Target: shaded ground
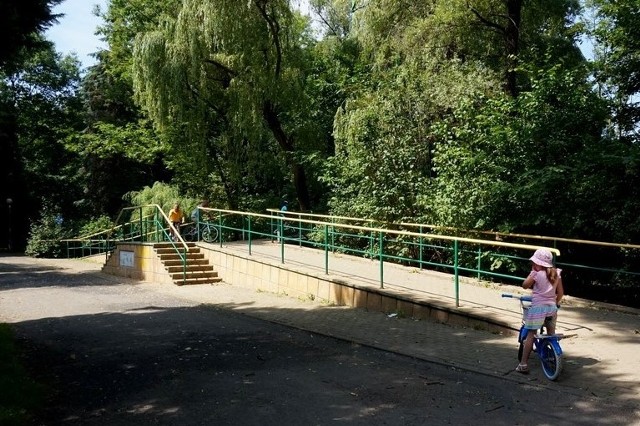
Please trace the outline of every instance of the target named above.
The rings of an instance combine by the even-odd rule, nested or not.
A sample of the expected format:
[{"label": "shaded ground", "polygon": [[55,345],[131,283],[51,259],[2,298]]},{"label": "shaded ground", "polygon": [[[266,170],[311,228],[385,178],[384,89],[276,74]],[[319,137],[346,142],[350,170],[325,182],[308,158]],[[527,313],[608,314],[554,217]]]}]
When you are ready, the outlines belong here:
[{"label": "shaded ground", "polygon": [[[50,386],[49,400],[36,424],[131,425],[137,424],[196,425],[405,424],[475,424],[486,421],[497,424],[633,424],[633,409],[570,392],[456,369],[264,321],[232,311],[243,306],[205,304],[158,290],[157,286],[116,279],[95,272],[92,267],[68,269],[65,263],[46,263],[17,258],[0,258],[0,320],[12,322],[30,369]],[[452,334],[460,331],[444,325],[437,325]],[[272,295],[254,293],[255,299]],[[257,304],[245,301],[258,312]]]}]

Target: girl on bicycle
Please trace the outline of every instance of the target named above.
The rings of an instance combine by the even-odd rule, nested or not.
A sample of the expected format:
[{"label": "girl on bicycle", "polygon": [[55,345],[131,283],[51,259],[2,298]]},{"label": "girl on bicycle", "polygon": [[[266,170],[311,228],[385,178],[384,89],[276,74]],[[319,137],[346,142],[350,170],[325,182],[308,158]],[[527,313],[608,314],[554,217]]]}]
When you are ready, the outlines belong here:
[{"label": "girl on bicycle", "polygon": [[525,318],[525,327],[528,332],[525,342],[521,361],[515,371],[525,374],[529,374],[528,359],[533,347],[533,343],[536,332],[544,325],[548,334],[555,334],[555,328],[559,304],[564,294],[561,276],[561,270],[553,266],[553,253],[544,249],[537,249],[530,259],[532,266],[532,270],[521,286],[526,289],[532,289],[532,301]]}]

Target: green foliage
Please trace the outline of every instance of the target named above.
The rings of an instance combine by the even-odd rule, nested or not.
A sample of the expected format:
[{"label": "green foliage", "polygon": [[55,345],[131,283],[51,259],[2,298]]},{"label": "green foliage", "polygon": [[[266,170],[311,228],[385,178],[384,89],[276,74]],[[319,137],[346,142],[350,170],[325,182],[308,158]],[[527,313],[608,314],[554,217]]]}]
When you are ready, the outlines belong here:
[{"label": "green foliage", "polygon": [[4,184],[0,196],[14,199],[13,232],[16,245],[22,248],[27,238],[30,222],[38,218],[38,210],[43,202],[49,201],[60,206],[65,217],[76,216],[74,201],[81,197],[81,189],[76,180],[76,173],[80,166],[80,158],[65,148],[64,141],[70,135],[82,130],[82,105],[78,91],[79,79],[79,62],[73,56],[63,57],[55,52],[52,44],[42,41],[42,49],[29,51],[22,56],[19,69],[4,73],[0,70],[0,103],[2,107],[0,117],[0,144],[4,163],[1,172]]},{"label": "green foliage", "polygon": [[130,160],[135,160],[142,165],[151,165],[162,154],[165,148],[161,142],[153,133],[152,129],[143,121],[139,122],[132,122],[119,126],[104,122],[97,122],[93,127],[91,132],[84,133],[75,135],[67,144],[68,148],[77,152],[85,157],[92,156],[98,158],[106,159],[116,156],[120,156]]},{"label": "green foliage", "polygon": [[99,216],[101,217],[93,218],[83,224],[80,229],[78,233],[79,237],[85,236],[89,236],[109,229],[113,227],[114,225],[113,221],[107,216]]},{"label": "green foliage", "polygon": [[[467,102],[472,103],[491,92],[490,83],[492,74],[480,66],[455,62],[445,65],[434,62],[422,61],[397,67],[390,74],[382,73],[376,77],[380,83],[374,88],[365,88],[360,96],[346,104],[344,111],[340,111],[335,120],[336,154],[329,164],[323,178],[334,190],[330,206],[337,214],[374,218],[385,221],[422,220],[430,223],[437,218],[438,200],[432,200],[436,176],[434,172],[435,128],[441,122],[443,111],[455,111]],[[446,216],[441,222],[449,224],[452,218]]]},{"label": "green foliage", "polygon": [[[603,162],[604,157],[596,158],[586,152],[608,150],[608,142],[601,139],[600,130],[605,126],[606,114],[605,105],[596,97],[580,70],[569,71],[557,66],[549,69],[530,72],[531,90],[520,94],[517,99],[492,100],[478,107],[463,109],[450,118],[447,124],[439,123],[436,128],[440,141],[435,159],[438,174],[436,202],[443,221],[451,223],[456,213],[465,220],[452,222],[457,226],[511,231],[515,230],[554,235],[572,235],[585,230],[585,225],[597,217],[610,216],[603,211],[597,212],[599,204],[593,204],[594,193],[585,190],[584,183],[594,172],[585,173],[585,169],[592,168]],[[599,173],[597,179],[606,175]]]},{"label": "green foliage", "polygon": [[603,92],[611,101],[611,107],[614,112],[613,130],[625,138],[637,143],[639,139],[638,125],[640,121],[640,104],[637,99],[640,94],[640,42],[640,25],[638,25],[638,15],[640,8],[640,0],[617,1],[605,0],[591,0],[587,3],[592,6],[595,17],[591,33],[594,38],[595,44],[594,51],[596,58],[595,64],[596,78]]},{"label": "green foliage", "polygon": [[52,8],[63,1],[61,0],[25,0],[23,1],[6,1],[0,2],[0,39],[4,41],[0,46],[0,68],[15,66],[21,62],[20,56],[25,50],[40,49],[43,44],[43,40],[38,34],[55,22],[58,17],[52,13]]},{"label": "green foliage", "polygon": [[[168,18],[156,29],[139,35],[134,46],[134,87],[137,100],[148,112],[160,132],[170,134],[180,133],[183,137],[172,139],[172,154],[176,153],[181,166],[207,177],[215,174],[225,193],[230,207],[235,208],[243,202],[241,194],[263,192],[267,187],[280,194],[287,187],[294,189],[302,209],[308,209],[310,200],[307,174],[310,170],[306,161],[317,152],[319,141],[312,139],[315,118],[307,106],[309,100],[305,93],[305,77],[308,61],[302,45],[313,43],[302,19],[291,11],[289,1],[279,0],[239,2],[231,0],[210,0],[205,2],[190,0],[183,2],[176,19]],[[188,155],[196,158],[193,164],[181,160]]]},{"label": "green foliage", "polygon": [[31,225],[29,237],[25,253],[30,256],[35,257],[58,258],[64,255],[60,240],[71,237],[71,232],[65,228],[59,209],[44,206],[41,210],[41,217]]},{"label": "green foliage", "polygon": [[44,403],[45,389],[30,378],[20,362],[19,355],[14,343],[14,336],[7,324],[0,323],[0,425],[26,425],[31,421],[34,413]]},{"label": "green foliage", "polygon": [[151,187],[147,186],[138,191],[132,191],[124,195],[124,199],[134,206],[152,205],[153,204],[159,205],[164,212],[168,213],[175,203],[179,203],[183,211],[187,213],[197,206],[201,200],[180,195],[179,187],[159,182],[155,182]]}]

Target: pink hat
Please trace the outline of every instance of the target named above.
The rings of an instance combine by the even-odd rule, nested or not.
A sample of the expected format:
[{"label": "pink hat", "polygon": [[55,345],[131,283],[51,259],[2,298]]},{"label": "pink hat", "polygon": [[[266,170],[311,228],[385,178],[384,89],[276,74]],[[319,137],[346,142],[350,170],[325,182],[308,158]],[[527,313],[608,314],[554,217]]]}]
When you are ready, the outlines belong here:
[{"label": "pink hat", "polygon": [[552,253],[548,250],[544,249],[537,249],[534,253],[530,260],[537,265],[550,268],[553,267],[553,257]]}]

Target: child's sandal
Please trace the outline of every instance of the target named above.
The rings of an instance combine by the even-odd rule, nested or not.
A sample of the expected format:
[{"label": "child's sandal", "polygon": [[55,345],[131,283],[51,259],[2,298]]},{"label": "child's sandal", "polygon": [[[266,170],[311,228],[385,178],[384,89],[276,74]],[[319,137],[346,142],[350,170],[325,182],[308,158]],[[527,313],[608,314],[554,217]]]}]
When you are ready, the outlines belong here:
[{"label": "child's sandal", "polygon": [[515,371],[523,374],[527,374],[529,373],[529,369],[527,365],[524,365],[520,364],[516,367]]}]

